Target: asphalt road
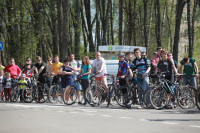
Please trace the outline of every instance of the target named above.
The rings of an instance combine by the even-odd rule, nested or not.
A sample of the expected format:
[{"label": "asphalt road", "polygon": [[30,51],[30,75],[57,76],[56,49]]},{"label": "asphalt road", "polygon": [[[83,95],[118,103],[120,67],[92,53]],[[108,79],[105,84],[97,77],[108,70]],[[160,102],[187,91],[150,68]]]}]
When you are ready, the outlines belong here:
[{"label": "asphalt road", "polygon": [[71,106],[68,106],[60,104],[51,104],[47,103],[43,104],[31,103],[32,104],[18,103],[0,103],[0,133],[200,133],[200,112],[197,108],[185,110],[178,108],[168,110],[166,109],[162,110],[146,109],[139,109],[135,106],[131,109],[126,109],[116,106],[107,108],[103,104],[101,107],[81,106],[76,104]]}]

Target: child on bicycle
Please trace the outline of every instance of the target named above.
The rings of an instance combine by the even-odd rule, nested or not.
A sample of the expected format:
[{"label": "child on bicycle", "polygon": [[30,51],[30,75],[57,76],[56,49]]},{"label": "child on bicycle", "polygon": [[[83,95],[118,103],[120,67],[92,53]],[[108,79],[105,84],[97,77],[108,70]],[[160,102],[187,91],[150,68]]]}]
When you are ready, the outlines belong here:
[{"label": "child on bicycle", "polygon": [[20,90],[20,102],[23,102],[24,98],[23,100],[23,96],[22,92],[24,88],[28,85],[28,83],[26,79],[26,75],[24,74],[21,75],[21,80],[18,82]]}]

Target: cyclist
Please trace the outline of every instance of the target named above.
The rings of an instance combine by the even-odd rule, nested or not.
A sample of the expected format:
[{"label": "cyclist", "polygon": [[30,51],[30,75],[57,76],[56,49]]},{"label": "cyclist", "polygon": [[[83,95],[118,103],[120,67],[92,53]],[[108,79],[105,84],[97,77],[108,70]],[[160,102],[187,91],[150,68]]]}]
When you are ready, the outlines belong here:
[{"label": "cyclist", "polygon": [[89,79],[92,67],[90,64],[90,60],[89,60],[88,56],[83,56],[82,60],[81,73],[83,76],[81,78],[81,83],[83,91],[84,102],[83,105],[86,105],[87,103],[86,94],[86,90],[89,86]]},{"label": "cyclist", "polygon": [[26,58],[26,60],[25,65],[21,68],[24,69],[27,64],[31,65],[31,69],[34,65],[33,63],[32,65],[31,58],[30,57]]},{"label": "cyclist", "polygon": [[9,102],[9,99],[11,101],[12,86],[13,81],[11,77],[11,75],[8,71],[7,73],[6,71],[5,76],[6,77],[3,81],[3,85],[5,89],[4,88],[4,93],[6,102]]},{"label": "cyclist", "polygon": [[[168,51],[166,50],[162,50],[161,53],[161,59],[158,64],[157,66],[158,70],[158,72],[164,72],[165,74],[165,78],[170,81],[171,81],[172,77],[172,70],[174,71],[175,75],[178,75],[176,67],[175,67],[173,59],[168,57],[168,55],[167,57]],[[167,105],[166,106],[167,109],[172,109],[173,105],[171,101],[171,95],[169,91],[167,92],[168,94],[168,98],[169,104]]]},{"label": "cyclist", "polygon": [[[63,76],[61,79],[61,87],[63,88],[63,92],[64,90],[68,85],[72,85],[73,83],[73,79],[72,74],[73,76],[73,70],[69,67],[70,63],[71,62],[67,59],[64,60],[64,65],[62,66],[59,72],[59,74],[62,74]],[[66,96],[68,97],[66,97],[67,99],[66,98],[67,102],[69,98],[68,95],[69,92],[67,92]]]},{"label": "cyclist", "polygon": [[26,79],[27,79],[30,84],[31,82],[31,77],[33,76],[33,72],[29,72],[31,71],[31,65],[30,64],[26,64],[24,69],[22,70],[21,74],[25,74],[26,75]]},{"label": "cyclist", "polygon": [[126,77],[128,74],[129,73],[131,79],[133,77],[133,75],[128,62],[123,58],[125,58],[125,54],[123,53],[119,53],[118,56],[119,60],[118,67],[118,72],[117,76],[119,77],[119,82],[120,86],[128,84],[127,83]]},{"label": "cyclist", "polygon": [[54,63],[51,65],[54,73],[52,74],[54,75],[53,82],[54,83],[56,84],[58,80],[59,80],[61,79],[55,76],[58,75],[60,70],[63,65],[63,63],[59,62],[59,56],[58,55],[54,55]]},{"label": "cyclist", "polygon": [[26,80],[26,75],[25,74],[21,74],[21,79],[18,83],[20,88],[20,102],[24,102],[22,101],[24,100],[22,94],[23,96],[22,92],[24,88],[25,88],[28,83]]},{"label": "cyclist", "polygon": [[132,62],[132,52],[127,52],[125,55],[125,59],[123,59],[129,63],[130,66]]},{"label": "cyclist", "polygon": [[137,49],[134,49],[134,54],[136,57],[133,61],[131,67],[131,68],[133,71],[137,69],[138,72],[137,79],[141,85],[143,90],[141,90],[140,86],[138,91],[139,98],[139,102],[141,107],[138,108],[142,108],[144,107],[143,98],[143,92],[148,89],[149,85],[149,73],[151,68],[150,65],[150,60],[148,58],[144,57],[141,56],[141,50],[139,48],[135,48]]},{"label": "cyclist", "polygon": [[156,74],[157,66],[158,63],[161,59],[161,54],[160,54],[162,50],[161,46],[160,48],[159,46],[157,49],[157,52],[154,52],[154,55],[151,62],[152,64],[152,66],[154,70],[153,70]]},{"label": "cyclist", "polygon": [[47,61],[46,71],[46,75],[48,79],[48,83],[49,87],[52,85],[53,77],[54,71],[53,73],[52,65],[52,61],[51,57],[48,57],[47,59],[48,63]]},{"label": "cyclist", "polygon": [[43,76],[44,72],[45,74],[46,68],[45,70],[46,66],[46,63],[41,60],[43,59],[39,56],[37,56],[36,59],[37,59],[37,63],[35,64],[29,72],[30,73],[34,71],[34,69],[36,73],[35,76],[38,77],[38,81],[41,83],[44,83],[45,81],[44,77]]},{"label": "cyclist", "polygon": [[94,72],[96,74],[95,76],[96,80],[98,80],[102,82],[105,88],[105,94],[103,98],[103,99],[107,97],[108,92],[107,79],[106,75],[107,73],[106,64],[105,59],[101,57],[101,53],[100,52],[96,52],[95,55],[96,58],[93,62],[92,71],[91,69],[91,74],[92,76]]},{"label": "cyclist", "polygon": [[[73,75],[73,80],[74,82],[77,78],[77,74],[78,75],[81,69],[80,68],[80,63],[79,62],[75,60],[75,58],[74,54],[70,54],[70,63],[69,67],[72,69],[74,74]],[[80,99],[80,90],[82,90],[82,88],[80,84],[78,83],[79,84],[74,84],[76,87],[78,95],[78,99]],[[83,104],[80,102],[78,102],[78,104]]]},{"label": "cyclist", "polygon": [[18,77],[14,75],[20,75],[21,71],[22,70],[18,67],[20,66],[15,65],[15,62],[14,58],[11,58],[10,60],[10,64],[5,67],[4,72],[9,72],[11,76],[11,78],[15,79],[16,78]]},{"label": "cyclist", "polygon": [[181,74],[182,70],[182,66],[184,66],[183,72],[187,75],[183,78],[183,79],[182,85],[186,86],[184,85],[188,84],[188,80],[190,80],[191,85],[195,88],[197,88],[196,77],[199,77],[198,67],[196,63],[196,60],[194,58],[184,57],[182,61],[180,63],[179,71]]},{"label": "cyclist", "polygon": [[[51,67],[53,71],[52,76],[53,74],[53,79],[52,84],[57,84],[59,80],[60,82],[61,80],[60,76],[59,78],[58,75],[59,73],[61,68],[62,68],[63,65],[64,64],[59,61],[59,56],[58,55],[54,55],[54,62],[51,66]],[[62,98],[63,96],[63,91],[64,93],[63,89],[62,89],[60,84],[59,83],[59,88],[61,95]],[[53,100],[58,100],[56,99],[55,99]]]}]

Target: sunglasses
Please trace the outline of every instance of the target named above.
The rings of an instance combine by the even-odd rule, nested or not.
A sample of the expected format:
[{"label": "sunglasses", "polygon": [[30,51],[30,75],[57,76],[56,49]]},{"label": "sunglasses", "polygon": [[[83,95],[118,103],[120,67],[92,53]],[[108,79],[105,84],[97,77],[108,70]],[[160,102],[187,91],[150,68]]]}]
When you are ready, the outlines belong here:
[{"label": "sunglasses", "polygon": [[28,61],[32,61],[30,60],[25,60]]},{"label": "sunglasses", "polygon": [[41,61],[41,59],[36,60],[39,61]]},{"label": "sunglasses", "polygon": [[51,60],[46,60],[49,61],[53,61]]}]

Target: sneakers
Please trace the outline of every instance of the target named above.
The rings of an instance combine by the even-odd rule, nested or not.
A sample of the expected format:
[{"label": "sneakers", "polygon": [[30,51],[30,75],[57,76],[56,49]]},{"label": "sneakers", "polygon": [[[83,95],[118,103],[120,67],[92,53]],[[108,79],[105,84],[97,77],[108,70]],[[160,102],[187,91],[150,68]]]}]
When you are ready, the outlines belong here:
[{"label": "sneakers", "polygon": [[171,104],[167,104],[166,106],[165,104],[165,109],[172,109],[173,108]]},{"label": "sneakers", "polygon": [[81,100],[80,102],[79,100],[78,105],[82,105]]}]

